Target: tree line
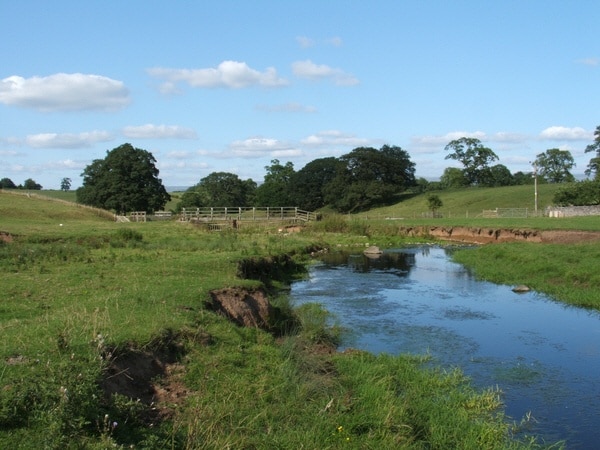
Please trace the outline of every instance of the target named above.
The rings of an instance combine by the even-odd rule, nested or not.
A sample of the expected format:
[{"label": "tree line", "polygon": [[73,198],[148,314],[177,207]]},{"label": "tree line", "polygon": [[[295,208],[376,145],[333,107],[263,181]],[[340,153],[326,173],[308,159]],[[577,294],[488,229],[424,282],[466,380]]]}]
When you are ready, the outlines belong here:
[{"label": "tree line", "polygon": [[[371,147],[359,147],[339,157],[326,157],[313,160],[296,172],[292,162],[283,163],[274,158],[265,169],[264,182],[259,185],[251,179],[242,180],[236,174],[225,172],[213,172],[183,193],[176,209],[209,206],[295,206],[312,211],[328,206],[337,212],[350,213],[397,202],[406,194],[475,186],[489,187],[539,183],[569,183],[555,198],[556,204],[600,204],[600,125],[595,130],[595,141],[586,147],[586,153],[594,153],[585,173],[591,180],[576,183],[571,171],[575,163],[570,151],[553,148],[537,155],[533,162],[534,172],[511,172],[507,167],[497,163],[499,157],[478,139],[465,137],[450,142],[445,146],[446,159],[457,161],[463,167],[447,167],[438,182],[415,177],[415,165],[406,151],[397,146],[385,145],[378,149]],[[107,152],[106,158],[94,160],[82,173],[83,183],[76,193],[78,202],[122,213],[133,211],[153,212],[162,209],[171,199],[160,179],[155,159],[151,153],[127,143]],[[34,180],[27,180],[23,189],[42,189]],[[1,188],[18,188],[7,178],[0,180]],[[63,178],[60,189],[69,190],[71,179]]]}]

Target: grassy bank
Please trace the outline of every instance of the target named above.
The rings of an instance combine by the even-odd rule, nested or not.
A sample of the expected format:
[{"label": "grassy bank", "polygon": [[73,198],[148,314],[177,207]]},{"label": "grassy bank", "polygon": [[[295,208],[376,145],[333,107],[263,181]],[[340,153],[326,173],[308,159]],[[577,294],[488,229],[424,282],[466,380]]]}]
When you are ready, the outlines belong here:
[{"label": "grassy bank", "polygon": [[524,284],[539,292],[545,293],[557,300],[577,306],[595,309],[600,309],[600,275],[597,269],[597,263],[600,257],[600,243],[559,244],[505,243],[480,247],[474,250],[466,250],[455,252],[453,256],[454,260],[471,268],[478,277],[500,284],[515,285]]},{"label": "grassy bank", "polygon": [[[498,391],[475,392],[461,373],[425,369],[421,358],[410,356],[375,356],[359,352],[339,354],[332,350],[337,330],[327,327],[327,314],[317,307],[304,307],[292,312],[299,327],[280,337],[261,330],[239,327],[204,307],[211,290],[227,286],[259,287],[262,282],[237,278],[237,263],[244,258],[286,254],[299,255],[310,245],[367,245],[368,236],[323,230],[287,235],[266,230],[210,233],[188,224],[169,222],[118,225],[93,211],[31,197],[0,195],[1,231],[13,241],[0,243],[2,298],[0,302],[0,448],[177,448],[523,448],[535,445],[511,440],[513,426],[504,420]],[[272,299],[282,311],[290,311],[285,298]],[[400,237],[386,236],[388,242],[399,245]]]}]

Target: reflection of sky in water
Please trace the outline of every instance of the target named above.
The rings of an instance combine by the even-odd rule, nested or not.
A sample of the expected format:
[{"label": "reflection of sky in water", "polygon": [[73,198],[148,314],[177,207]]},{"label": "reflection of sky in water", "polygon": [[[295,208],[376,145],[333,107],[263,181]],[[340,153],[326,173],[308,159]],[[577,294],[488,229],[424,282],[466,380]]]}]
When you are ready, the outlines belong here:
[{"label": "reflection of sky in water", "polygon": [[320,303],[335,316],[340,325],[350,331],[343,346],[361,348],[372,352],[431,354],[437,363],[447,366],[460,366],[479,387],[499,386],[505,394],[506,413],[518,421],[530,410],[536,420],[530,432],[543,434],[547,440],[568,439],[568,448],[592,448],[600,438],[600,314],[563,305],[532,292],[521,294],[513,293],[510,287],[475,280],[462,266],[449,261],[446,250],[435,247],[424,247],[385,253],[380,260],[370,260],[362,255],[340,257],[312,266],[309,280],[294,283],[291,295],[295,304],[310,302]]}]

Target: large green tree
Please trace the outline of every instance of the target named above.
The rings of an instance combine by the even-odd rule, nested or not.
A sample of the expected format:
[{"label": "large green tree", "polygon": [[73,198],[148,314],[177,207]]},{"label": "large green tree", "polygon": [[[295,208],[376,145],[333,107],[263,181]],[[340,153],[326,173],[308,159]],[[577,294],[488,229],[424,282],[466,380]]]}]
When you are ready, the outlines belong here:
[{"label": "large green tree", "polygon": [[9,178],[4,178],[0,179],[0,188],[5,189],[16,189],[17,187],[13,181]]},{"label": "large green tree", "polygon": [[255,202],[257,206],[293,206],[293,200],[290,189],[290,182],[295,172],[292,162],[288,162],[283,166],[278,159],[273,159],[270,166],[265,166],[266,173],[263,184],[257,187],[256,192]]},{"label": "large green tree", "polygon": [[484,181],[483,185],[490,187],[509,186],[515,184],[513,175],[507,167],[501,164],[496,164],[490,168],[490,177]]},{"label": "large green tree", "polygon": [[334,157],[327,157],[314,160],[305,165],[302,169],[292,175],[290,182],[290,194],[293,205],[309,211],[314,211],[325,206],[325,198],[324,189],[336,176],[336,169],[340,162]]},{"label": "large green tree", "polygon": [[469,182],[466,178],[463,170],[458,168],[452,167],[447,167],[440,178],[440,184],[443,189],[460,188],[468,186]]},{"label": "large green tree", "polygon": [[570,171],[575,165],[574,159],[569,151],[553,148],[541,153],[536,156],[535,165],[538,170],[538,174],[550,183],[574,182],[575,178]]},{"label": "large green tree", "polygon": [[415,164],[411,161],[408,153],[399,147],[385,145],[380,150],[370,147],[360,147],[339,158],[340,162],[335,178],[326,187],[326,202],[341,212],[352,212],[367,209],[375,205],[388,203],[394,200],[398,194],[415,185]]},{"label": "large green tree", "polygon": [[479,139],[473,138],[463,137],[446,144],[445,151],[452,151],[446,157],[446,159],[452,159],[460,162],[463,166],[463,172],[465,177],[469,184],[485,186],[487,181],[492,177],[490,165],[494,161],[498,160],[498,156],[490,149],[483,146]]},{"label": "large green tree", "polygon": [[242,181],[236,174],[225,172],[214,172],[200,180],[198,184],[188,189],[183,195],[179,207],[199,207],[204,206],[227,207],[242,207],[251,205],[253,200],[256,188],[256,183],[251,180]]},{"label": "large green tree", "polygon": [[595,156],[591,158],[586,170],[585,173],[587,176],[593,175],[596,180],[600,180],[600,126],[597,126],[594,134],[595,136],[594,142],[586,147],[585,153],[595,152]]},{"label": "large green tree", "polygon": [[151,212],[162,209],[170,199],[170,197],[158,176],[159,172],[155,165],[156,161],[152,154],[145,150],[134,148],[131,144],[126,143],[108,152],[105,158],[95,160],[85,168],[82,174],[83,178],[83,185],[77,191],[78,202],[101,208],[112,210],[118,213],[125,213],[133,211],[144,211]]},{"label": "large green tree", "polygon": [[29,190],[41,190],[42,188],[42,186],[34,180],[30,178],[24,181],[23,188]]}]

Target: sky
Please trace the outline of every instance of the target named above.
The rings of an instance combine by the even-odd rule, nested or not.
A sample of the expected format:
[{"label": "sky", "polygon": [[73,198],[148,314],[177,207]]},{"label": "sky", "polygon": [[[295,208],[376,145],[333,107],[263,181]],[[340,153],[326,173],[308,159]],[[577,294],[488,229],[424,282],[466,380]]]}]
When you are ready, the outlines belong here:
[{"label": "sky", "polygon": [[30,177],[46,189],[60,189],[62,178],[72,178],[72,189],[81,186],[84,167],[126,142],[153,154],[164,186],[192,186],[212,172],[227,172],[261,183],[271,161],[292,162],[296,171],[315,159],[346,154],[358,147],[399,146],[410,154],[418,178],[439,179],[446,167],[461,167],[447,157],[446,145],[455,138],[474,137],[493,150],[510,172],[530,172],[536,155],[554,147],[570,151],[576,163],[573,174],[583,174],[592,155],[583,153],[600,121],[600,40],[597,34],[600,4],[597,0],[562,1],[548,0],[442,0],[342,0],[220,0],[216,1],[96,0],[0,0],[0,178],[10,178],[17,186]]}]

